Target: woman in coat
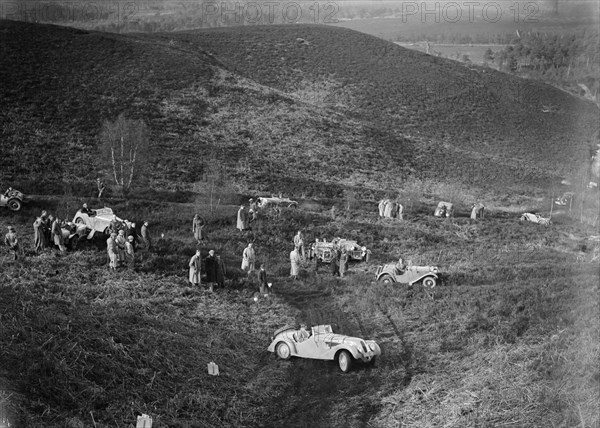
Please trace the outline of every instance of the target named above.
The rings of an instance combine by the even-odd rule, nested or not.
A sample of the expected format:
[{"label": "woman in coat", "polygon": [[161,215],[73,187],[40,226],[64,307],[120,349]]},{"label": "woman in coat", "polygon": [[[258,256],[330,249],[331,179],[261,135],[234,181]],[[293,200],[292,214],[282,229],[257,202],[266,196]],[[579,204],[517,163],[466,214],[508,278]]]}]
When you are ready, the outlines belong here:
[{"label": "woman in coat", "polygon": [[39,252],[43,251],[47,246],[47,242],[45,232],[45,227],[43,219],[40,217],[38,217],[33,224],[34,234],[34,243],[36,251]]},{"label": "woman in coat", "polygon": [[242,205],[238,211],[237,218],[237,226],[235,227],[241,231],[247,230],[249,226],[249,222],[248,213],[245,209],[246,208]]},{"label": "woman in coat", "polygon": [[62,233],[61,222],[60,220],[57,216],[52,223],[51,229],[52,241],[53,241],[55,245],[59,247],[60,251],[66,251],[66,247],[64,246]]},{"label": "woman in coat", "polygon": [[201,253],[199,249],[197,249],[195,255],[189,260],[189,282],[193,285],[197,286],[201,284]]},{"label": "woman in coat", "polygon": [[193,226],[192,228],[194,236],[194,237],[199,245],[200,242],[203,238],[203,234],[202,234],[205,223],[204,219],[197,214],[196,214],[193,219]]},{"label": "woman in coat", "polygon": [[248,272],[248,277],[255,269],[255,265],[256,257],[252,242],[251,244],[250,242],[243,252],[243,257],[241,269]]},{"label": "woman in coat", "polygon": [[125,252],[126,264],[128,269],[134,269],[135,258],[134,241],[134,236],[130,235],[129,235],[125,244]]},{"label": "woman in coat", "polygon": [[125,231],[122,229],[120,229],[116,238],[115,241],[117,245],[118,251],[118,261],[119,265],[125,265],[126,259],[126,250],[125,245],[127,241],[125,237]]},{"label": "woman in coat", "polygon": [[291,267],[290,276],[296,281],[298,274],[299,276],[301,259],[297,247],[295,247],[290,253],[290,261]]}]

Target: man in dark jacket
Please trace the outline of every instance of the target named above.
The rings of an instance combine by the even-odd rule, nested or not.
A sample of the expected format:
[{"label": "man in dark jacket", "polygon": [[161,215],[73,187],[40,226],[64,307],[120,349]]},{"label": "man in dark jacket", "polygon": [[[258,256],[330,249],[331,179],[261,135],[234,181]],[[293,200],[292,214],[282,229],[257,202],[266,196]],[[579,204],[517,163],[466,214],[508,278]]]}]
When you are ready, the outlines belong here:
[{"label": "man in dark jacket", "polygon": [[226,267],[223,261],[220,256],[216,255],[217,263],[217,283],[220,288],[224,288],[225,284]]},{"label": "man in dark jacket", "polygon": [[210,250],[209,255],[205,258],[205,262],[206,280],[209,285],[209,291],[213,291],[214,284],[217,283],[218,263],[214,250]]}]

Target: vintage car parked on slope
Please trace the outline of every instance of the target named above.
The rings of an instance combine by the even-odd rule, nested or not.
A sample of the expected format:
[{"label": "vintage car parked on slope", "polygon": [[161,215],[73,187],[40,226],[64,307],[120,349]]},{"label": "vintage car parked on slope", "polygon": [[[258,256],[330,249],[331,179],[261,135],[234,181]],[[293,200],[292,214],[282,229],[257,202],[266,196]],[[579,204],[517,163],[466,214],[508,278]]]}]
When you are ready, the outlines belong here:
[{"label": "vintage car parked on slope", "polygon": [[109,233],[109,228],[112,222],[116,222],[118,228],[129,227],[130,223],[126,220],[121,219],[114,214],[111,208],[105,207],[105,208],[94,210],[88,210],[92,212],[83,212],[80,208],[74,217],[73,222],[77,225],[82,224],[92,231],[89,235],[88,240],[92,237],[95,232],[99,232],[107,234]]},{"label": "vintage car parked on slope", "polygon": [[25,199],[23,193],[11,187],[9,187],[4,193],[0,194],[0,207],[6,207],[13,211],[18,211],[20,210]]},{"label": "vintage car parked on slope", "polygon": [[439,271],[437,267],[433,266],[399,266],[398,263],[390,263],[377,267],[376,275],[377,281],[388,284],[391,283],[396,283],[412,285],[416,283],[421,282],[426,288],[434,288],[438,283],[439,279]]},{"label": "vintage car parked on slope", "polygon": [[540,215],[536,213],[523,213],[520,218],[520,222],[525,222],[523,221],[540,224],[547,227],[551,225],[552,225],[551,219],[549,218],[545,218]]},{"label": "vintage car parked on slope", "polygon": [[288,359],[293,356],[306,358],[337,361],[340,368],[343,372],[347,372],[351,369],[353,362],[357,360],[367,363],[374,363],[377,356],[381,355],[381,349],[375,341],[333,333],[331,325],[316,325],[309,331],[302,326],[298,329],[290,326],[286,326],[276,331],[268,348],[268,352],[274,352],[282,359]]},{"label": "vintage car parked on slope", "polygon": [[334,248],[340,249],[345,248],[348,254],[350,260],[364,261],[368,263],[372,251],[363,246],[358,245],[357,241],[338,238],[336,238],[329,242],[318,241],[312,244],[309,254],[310,259],[315,259],[316,263],[330,263],[333,257],[333,252]]},{"label": "vintage car parked on slope", "polygon": [[298,206],[298,202],[288,198],[276,197],[258,197],[257,200],[257,207],[262,208],[280,207],[297,208]]}]

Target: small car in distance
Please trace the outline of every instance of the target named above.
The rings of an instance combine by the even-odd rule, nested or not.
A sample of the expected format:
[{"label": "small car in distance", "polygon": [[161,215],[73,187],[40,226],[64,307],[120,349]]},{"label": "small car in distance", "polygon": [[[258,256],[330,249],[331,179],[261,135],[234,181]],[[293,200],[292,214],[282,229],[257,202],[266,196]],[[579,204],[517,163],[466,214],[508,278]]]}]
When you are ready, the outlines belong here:
[{"label": "small car in distance", "polygon": [[293,356],[297,357],[324,360],[336,360],[342,372],[349,372],[354,361],[360,361],[373,364],[377,356],[381,355],[381,349],[375,341],[333,333],[331,325],[317,325],[308,330],[303,325],[299,328],[286,326],[277,330],[267,350],[276,353],[279,358],[288,359]]},{"label": "small car in distance", "polygon": [[349,259],[352,260],[369,262],[371,253],[371,251],[365,247],[358,244],[357,241],[338,238],[336,238],[330,242],[318,241],[312,244],[309,254],[310,259],[316,259],[316,263],[330,263],[333,257],[333,249],[336,248],[339,250],[346,249]]},{"label": "small car in distance", "polygon": [[542,225],[547,227],[553,224],[550,218],[546,218],[537,213],[523,213],[520,218],[520,222],[529,222]]},{"label": "small car in distance", "polygon": [[298,208],[298,202],[288,198],[278,197],[258,197],[257,200],[257,206],[260,208],[285,207],[292,208]]},{"label": "small car in distance", "polygon": [[437,267],[433,266],[400,266],[396,263],[390,263],[382,266],[378,266],[376,272],[376,280],[385,284],[396,283],[412,285],[416,283],[421,282],[426,288],[434,288],[437,284],[439,280],[439,271]]}]

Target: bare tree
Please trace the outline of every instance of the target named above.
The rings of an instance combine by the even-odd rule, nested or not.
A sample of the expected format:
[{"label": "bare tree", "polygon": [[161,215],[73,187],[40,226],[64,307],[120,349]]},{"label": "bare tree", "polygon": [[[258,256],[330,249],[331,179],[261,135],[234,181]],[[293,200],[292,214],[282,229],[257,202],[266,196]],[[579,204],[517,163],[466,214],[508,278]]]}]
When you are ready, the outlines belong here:
[{"label": "bare tree", "polygon": [[122,113],[115,122],[106,121],[102,127],[101,136],[102,148],[112,172],[116,184],[121,190],[125,198],[128,194],[135,179],[139,176],[141,171],[148,159],[148,149],[149,145],[148,136],[148,126],[141,120],[135,120],[127,119]]}]

